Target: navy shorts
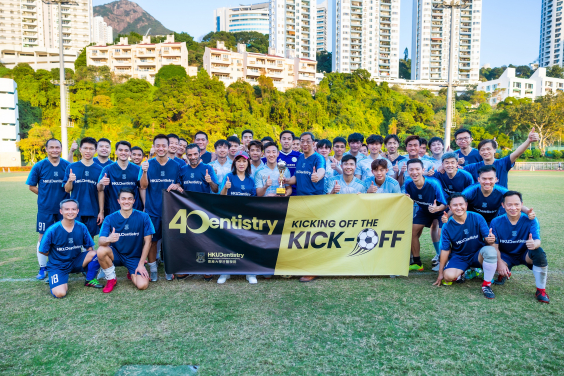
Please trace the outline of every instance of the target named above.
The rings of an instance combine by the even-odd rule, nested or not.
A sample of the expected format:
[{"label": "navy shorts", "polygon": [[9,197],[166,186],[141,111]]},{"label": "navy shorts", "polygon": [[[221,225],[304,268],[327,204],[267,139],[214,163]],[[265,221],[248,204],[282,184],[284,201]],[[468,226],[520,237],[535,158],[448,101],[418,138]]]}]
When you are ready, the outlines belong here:
[{"label": "navy shorts", "polygon": [[152,242],[156,242],[162,239],[162,219],[163,218],[159,217],[150,216],[151,221],[155,230],[155,232],[152,236]]},{"label": "navy shorts", "polygon": [[451,256],[444,268],[444,270],[452,268],[461,270],[465,271],[471,267],[478,268],[482,268],[482,264],[479,261],[479,257],[480,253],[478,250],[473,256],[467,257],[469,256],[451,255]]},{"label": "navy shorts", "polygon": [[507,264],[509,271],[513,267],[521,265],[525,265],[530,269],[532,269],[533,265],[526,262],[526,256],[528,252],[518,255],[511,254],[500,252],[501,259]]},{"label": "navy shorts", "polygon": [[[427,208],[418,208],[418,210],[414,212],[413,219],[413,224],[418,224],[430,228],[434,220],[438,220],[439,229],[440,227],[441,229],[443,225],[440,214],[435,214],[428,212]],[[427,213],[424,212],[427,211]]]},{"label": "navy shorts", "polygon": [[41,233],[39,234],[44,234],[47,228],[48,228],[55,223],[59,221],[63,218],[61,214],[60,213],[54,214],[47,214],[39,212],[38,211],[37,217],[36,232]]},{"label": "navy shorts", "polygon": [[47,266],[47,271],[48,271],[50,290],[60,285],[67,284],[68,282],[69,274],[73,273],[77,273],[86,272],[87,268],[83,267],[84,260],[88,253],[89,252],[82,252],[72,263],[72,268],[71,266],[70,271],[66,270],[65,271],[61,270],[56,266]]},{"label": "navy shorts", "polygon": [[99,234],[99,228],[97,224],[97,216],[79,216],[78,215],[77,220],[82,223],[87,227],[89,233],[92,238]]},{"label": "navy shorts", "polygon": [[112,250],[114,259],[113,264],[116,267],[121,266],[125,266],[128,270],[129,273],[133,275],[139,264],[140,258],[129,257],[119,253],[114,247],[110,246]]}]

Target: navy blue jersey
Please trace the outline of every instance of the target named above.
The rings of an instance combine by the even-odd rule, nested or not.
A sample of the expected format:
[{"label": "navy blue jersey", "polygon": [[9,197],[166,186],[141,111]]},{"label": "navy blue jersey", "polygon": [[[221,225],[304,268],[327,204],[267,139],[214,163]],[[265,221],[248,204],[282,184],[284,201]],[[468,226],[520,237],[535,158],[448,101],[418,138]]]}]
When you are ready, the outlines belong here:
[{"label": "navy blue jersey", "polygon": [[[178,184],[180,181],[179,177],[180,168],[177,163],[170,159],[168,159],[164,166],[159,163],[156,158],[153,158],[148,161],[149,165],[147,173],[147,179],[149,184],[146,190],[145,211],[147,213],[151,216],[160,218],[162,215],[162,191],[167,189],[172,184]],[[143,173],[142,167],[139,171],[138,181],[140,181]]]},{"label": "navy blue jersey", "polygon": [[517,256],[528,253],[528,249],[525,242],[529,239],[529,235],[532,234],[534,240],[540,239],[540,226],[537,219],[530,220],[527,214],[521,212],[521,215],[516,225],[512,225],[506,213],[505,214],[493,219],[490,226],[491,227],[496,238],[496,244],[498,244],[500,252]]},{"label": "navy blue jersey", "polygon": [[210,151],[205,151],[204,154],[201,155],[201,159],[203,163],[208,164],[211,162],[212,157],[212,153],[208,152]]},{"label": "navy blue jersey", "polygon": [[38,186],[38,196],[37,201],[39,213],[48,214],[59,214],[60,209],[59,205],[62,200],[69,198],[69,194],[65,192],[63,185],[63,180],[66,168],[71,163],[61,158],[57,166],[53,166],[48,157],[34,165],[26,181],[26,185],[33,186]]},{"label": "navy blue jersey", "polygon": [[211,193],[211,189],[210,185],[205,181],[206,170],[214,183],[218,184],[216,175],[213,167],[207,164],[203,163],[199,163],[196,168],[192,168],[189,164],[181,168],[180,173],[180,181],[183,189],[187,191],[207,193]]},{"label": "navy blue jersey", "polygon": [[76,179],[73,183],[73,186],[70,198],[77,200],[79,203],[79,216],[97,216],[99,212],[98,195],[97,184],[103,168],[99,165],[94,163],[89,166],[84,165],[81,160],[67,166],[63,180],[63,185],[67,183],[70,173],[70,169],[76,175]]},{"label": "navy blue jersey", "polygon": [[483,161],[483,159],[480,155],[478,150],[473,148],[472,147],[470,152],[467,156],[463,154],[461,150],[460,149],[455,151],[456,155],[457,154],[458,158],[464,158],[464,162],[463,166],[466,166],[470,164],[481,162]]},{"label": "navy blue jersey", "polygon": [[228,173],[224,178],[220,188],[220,193],[223,188],[228,177],[231,183],[231,188],[227,192],[227,196],[257,196],[256,192],[255,183],[252,177],[248,176],[242,181],[237,175],[232,173]]},{"label": "navy blue jersey", "polygon": [[82,253],[82,246],[86,249],[94,246],[94,242],[88,231],[87,227],[80,222],[75,221],[74,226],[71,232],[67,232],[63,226],[61,220],[48,228],[41,240],[39,252],[48,254],[48,260],[47,267],[70,273],[73,267],[73,261]]},{"label": "navy blue jersey", "polygon": [[104,163],[100,162],[100,161],[97,156],[93,158],[94,163],[99,165],[103,168],[110,165],[114,162],[109,159]]},{"label": "navy blue jersey", "polygon": [[489,234],[489,229],[485,220],[481,215],[471,212],[467,212],[467,217],[464,224],[460,224],[451,217],[446,224],[442,227],[440,248],[445,251],[450,250],[452,255],[454,254],[469,259],[475,255],[486,244],[484,240]]},{"label": "navy blue jersey", "polygon": [[109,211],[106,215],[114,212],[120,210],[120,206],[117,200],[121,189],[126,188],[132,189],[135,193],[135,202],[133,208],[139,210],[143,210],[143,203],[139,196],[138,182],[138,178],[141,168],[133,163],[128,162],[126,169],[122,169],[118,163],[114,163],[104,168],[101,173],[98,181],[99,183],[106,173],[110,181],[109,185],[104,187],[105,201],[109,206]]},{"label": "navy blue jersey", "polygon": [[434,177],[439,180],[447,197],[454,193],[461,193],[468,187],[474,184],[474,180],[469,172],[461,169],[458,169],[454,177],[451,179],[446,172],[441,173],[435,170]]},{"label": "navy blue jersey", "polygon": [[301,154],[298,158],[295,174],[296,178],[297,194],[298,196],[305,195],[320,195],[324,194],[325,183],[325,179],[321,179],[316,183],[311,182],[311,175],[315,166],[316,172],[320,169],[325,169],[326,165],[324,157],[317,153],[314,153],[306,158],[304,154]]},{"label": "navy blue jersey", "polygon": [[[508,156],[503,158],[494,160],[493,165],[496,169],[496,174],[498,181],[496,184],[508,189],[508,173],[514,165],[511,161],[510,156]],[[464,169],[472,174],[474,181],[478,182],[478,170],[486,164],[482,161],[477,163],[471,164],[464,166]]]},{"label": "navy blue jersey", "polygon": [[[497,216],[504,213],[504,211],[501,206],[503,200],[503,196],[508,190],[505,188],[496,184],[490,195],[486,198],[482,193],[480,184],[475,184],[463,190],[462,194],[468,199],[468,210],[481,214],[485,219],[488,224]],[[499,213],[502,208],[503,213]]]},{"label": "navy blue jersey", "polygon": [[173,160],[182,168],[184,166],[188,164],[183,160],[184,159],[178,158],[176,155]]},{"label": "navy blue jersey", "polygon": [[447,203],[441,184],[437,179],[430,177],[424,177],[425,182],[422,188],[418,189],[412,179],[408,179],[405,184],[405,192],[410,195],[410,198],[419,206],[419,210],[426,214],[433,215],[438,215],[438,213],[430,213],[428,209],[430,205],[433,205],[436,199],[438,205]]},{"label": "navy blue jersey", "polygon": [[397,164],[401,161],[409,158],[405,157],[407,156],[400,155],[394,160],[390,159],[388,155],[386,155],[386,157],[392,164],[392,166],[398,165]]},{"label": "navy blue jersey", "polygon": [[[291,176],[295,175],[297,161],[300,156],[302,153],[292,150],[290,152],[286,154],[282,151],[281,150],[277,159],[277,162],[284,161]],[[292,195],[296,195],[297,189],[296,185],[292,185]]]},{"label": "navy blue jersey", "polygon": [[155,233],[155,230],[148,214],[142,212],[137,210],[133,210],[129,218],[123,218],[121,211],[117,211],[104,218],[100,234],[101,237],[108,237],[112,232],[114,228],[116,233],[120,235],[119,241],[110,244],[114,248],[122,255],[135,258],[141,258],[144,242],[144,237]]}]

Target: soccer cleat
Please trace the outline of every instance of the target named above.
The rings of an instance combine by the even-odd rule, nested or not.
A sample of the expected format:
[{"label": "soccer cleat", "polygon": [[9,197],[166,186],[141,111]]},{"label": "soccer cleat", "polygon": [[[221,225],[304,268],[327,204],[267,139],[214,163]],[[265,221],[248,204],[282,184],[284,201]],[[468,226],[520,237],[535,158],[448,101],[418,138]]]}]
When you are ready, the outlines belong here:
[{"label": "soccer cleat", "polygon": [[550,303],[550,301],[548,296],[546,293],[545,289],[540,289],[538,287],[535,295],[537,299],[540,303]]},{"label": "soccer cleat", "polygon": [[38,274],[36,275],[36,279],[39,280],[44,280],[47,276],[47,272],[46,267],[40,267]]},{"label": "soccer cleat", "polygon": [[504,285],[506,281],[510,279],[511,275],[511,273],[510,271],[508,276],[502,276],[498,275],[498,279],[493,282],[495,285]]},{"label": "soccer cleat", "polygon": [[217,281],[218,284],[223,284],[227,281],[226,280],[230,278],[230,275],[220,275],[219,279]]},{"label": "soccer cleat", "polygon": [[448,282],[444,280],[442,280],[442,285],[447,286],[451,286],[452,284],[452,282]]},{"label": "soccer cleat", "polygon": [[413,264],[412,263],[409,267],[409,271],[424,271],[424,269],[423,265]]},{"label": "soccer cleat", "polygon": [[432,260],[432,265],[433,267],[440,264],[439,255],[435,255]]},{"label": "soccer cleat", "polygon": [[167,281],[173,281],[174,279],[174,274],[169,274],[165,273],[165,277]]},{"label": "soccer cleat", "polygon": [[85,286],[89,287],[98,288],[103,288],[104,286],[100,284],[98,280],[97,279],[93,279],[89,281],[87,279],[85,282]]},{"label": "soccer cleat", "polygon": [[455,282],[459,284],[461,284],[465,282],[466,280],[465,274],[463,272],[457,279]]},{"label": "soccer cleat", "polygon": [[130,280],[131,280],[131,275],[129,271],[127,274],[127,279]]},{"label": "soccer cleat", "polygon": [[112,292],[117,283],[117,281],[115,278],[113,279],[108,280],[104,288],[103,289],[103,293],[108,293]]},{"label": "soccer cleat", "polygon": [[251,284],[257,284],[258,282],[256,276],[257,275],[247,275],[246,277],[247,281]]},{"label": "soccer cleat", "polygon": [[155,282],[158,281],[158,272],[156,271],[154,272],[150,272],[150,280],[151,282]]},{"label": "soccer cleat", "polygon": [[179,281],[183,280],[193,275],[189,274],[185,274],[187,275],[175,275],[174,278]]},{"label": "soccer cleat", "polygon": [[310,282],[315,280],[319,278],[320,277],[314,276],[302,276],[299,280],[299,282]]},{"label": "soccer cleat", "polygon": [[495,295],[492,289],[491,290],[491,285],[482,285],[482,291],[484,295],[487,299],[494,299],[495,297]]},{"label": "soccer cleat", "polygon": [[212,280],[213,279],[213,275],[204,275],[203,278],[206,282],[208,282]]}]

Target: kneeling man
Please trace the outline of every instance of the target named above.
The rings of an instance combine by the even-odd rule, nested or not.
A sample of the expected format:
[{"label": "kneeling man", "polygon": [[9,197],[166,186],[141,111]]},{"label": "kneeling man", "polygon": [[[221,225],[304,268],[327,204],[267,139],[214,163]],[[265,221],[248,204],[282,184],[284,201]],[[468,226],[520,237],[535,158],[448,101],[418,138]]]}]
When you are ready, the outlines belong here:
[{"label": "kneeling man", "polygon": [[111,214],[105,218],[101,229],[97,253],[100,264],[106,276],[107,283],[103,290],[104,293],[110,293],[117,283],[115,271],[115,266],[124,266],[128,269],[132,282],[138,289],[143,290],[149,286],[149,275],[144,265],[150,249],[152,236],[155,230],[148,214],[133,209],[135,201],[135,192],[129,188],[124,188],[119,191],[118,199],[121,209]]},{"label": "kneeling man", "polygon": [[515,191],[509,191],[504,194],[502,205],[507,213],[492,220],[491,227],[496,238],[494,246],[498,252],[498,280],[493,283],[501,285],[510,277],[512,266],[525,265],[533,271],[537,289],[535,296],[539,302],[546,303],[550,302],[545,290],[546,286],[548,265],[546,255],[541,247],[540,228],[537,218],[529,219],[528,215],[522,212],[522,194]]},{"label": "kneeling man", "polygon": [[454,193],[448,198],[449,207],[453,214],[446,224],[442,227],[440,265],[438,277],[434,285],[439,286],[443,280],[445,284],[450,284],[454,281],[464,282],[464,272],[471,267],[482,268],[484,272],[482,287],[482,291],[485,297],[489,299],[496,298],[490,286],[497,267],[497,253],[492,244],[496,241],[492,231],[488,228],[485,219],[479,214],[467,211],[468,203],[466,197],[459,193]]},{"label": "kneeling man", "polygon": [[[102,287],[95,278],[100,266],[96,257],[96,253],[93,249],[94,242],[85,224],[75,220],[79,212],[79,203],[73,199],[66,199],[60,202],[60,212],[63,217],[61,221],[54,224],[48,228],[41,240],[39,252],[44,255],[49,256],[47,267],[51,294],[56,298],[62,298],[67,295],[69,274],[87,272],[85,286],[97,288]],[[86,251],[82,251],[83,247]]]}]

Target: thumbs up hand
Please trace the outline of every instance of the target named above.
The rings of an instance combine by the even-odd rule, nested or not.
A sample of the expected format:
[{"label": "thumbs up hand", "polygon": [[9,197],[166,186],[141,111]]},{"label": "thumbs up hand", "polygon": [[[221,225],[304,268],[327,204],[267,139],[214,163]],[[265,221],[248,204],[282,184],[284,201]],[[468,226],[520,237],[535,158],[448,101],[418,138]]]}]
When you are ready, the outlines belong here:
[{"label": "thumbs up hand", "polygon": [[273,183],[271,178],[269,175],[266,181],[265,186],[268,187],[272,186]]},{"label": "thumbs up hand", "polygon": [[401,172],[404,173],[407,171],[407,163],[406,163],[404,164],[403,164],[401,168]]},{"label": "thumbs up hand", "polygon": [[527,214],[528,214],[529,221],[530,220],[534,220],[536,218],[536,214],[533,209],[534,208],[530,208]]},{"label": "thumbs up hand", "polygon": [[495,236],[494,236],[492,228],[489,229],[489,233],[488,235],[485,239],[486,243],[490,245],[494,244],[495,242]]},{"label": "thumbs up hand", "polygon": [[441,218],[442,223],[445,224],[448,222],[449,218],[448,214],[445,210],[443,213],[444,213]]},{"label": "thumbs up hand", "polygon": [[428,206],[428,209],[430,213],[433,213],[438,212],[438,208],[436,199],[435,199],[433,204]]},{"label": "thumbs up hand", "polygon": [[465,161],[464,157],[458,159],[458,164],[460,165],[464,165]]},{"label": "thumbs up hand", "polygon": [[72,171],[72,170],[71,168],[69,172],[69,176],[68,180],[69,182],[73,182],[76,181],[76,176]]},{"label": "thumbs up hand", "polygon": [[334,157],[330,157],[331,164],[331,168],[334,170],[335,170],[337,166],[337,162],[335,158]]},{"label": "thumbs up hand", "polygon": [[431,176],[430,177],[434,176],[434,172],[435,172],[434,166],[427,172],[427,176]]},{"label": "thumbs up hand", "polygon": [[372,181],[370,186],[367,191],[367,193],[375,193],[377,192],[377,188],[375,184],[374,185],[374,181]]},{"label": "thumbs up hand", "polygon": [[311,175],[311,180],[313,183],[317,183],[320,179],[318,173],[317,175],[316,169],[317,168],[313,167],[313,171]]},{"label": "thumbs up hand", "polygon": [[535,127],[532,127],[532,128],[528,136],[528,140],[531,142],[534,142],[539,141],[539,134],[535,132]]},{"label": "thumbs up hand", "polygon": [[205,180],[208,184],[212,182],[211,176],[209,174],[207,169],[206,168]]},{"label": "thumbs up hand", "polygon": [[231,183],[229,177],[227,177],[226,180],[225,186],[227,189],[231,189],[232,184]]},{"label": "thumbs up hand", "polygon": [[115,232],[115,228],[113,228],[112,233],[108,236],[108,240],[110,243],[114,243],[118,241],[120,237],[119,233],[117,233]]},{"label": "thumbs up hand", "polygon": [[107,173],[105,173],[103,178],[100,181],[101,184],[105,186],[108,186],[110,182],[110,180],[107,176]]},{"label": "thumbs up hand", "polygon": [[531,234],[530,232],[529,237],[526,242],[526,245],[529,250],[533,250],[536,249],[535,245],[535,241],[534,241],[532,233]]},{"label": "thumbs up hand", "polygon": [[74,140],[72,144],[71,143],[70,152],[71,154],[78,149],[78,144],[76,140]]},{"label": "thumbs up hand", "polygon": [[334,193],[337,194],[340,192],[341,188],[339,182],[335,182],[335,184],[333,190]]},{"label": "thumbs up hand", "polygon": [[142,167],[142,171],[146,173],[148,170],[149,166],[149,162],[147,160],[143,162],[141,166]]}]

